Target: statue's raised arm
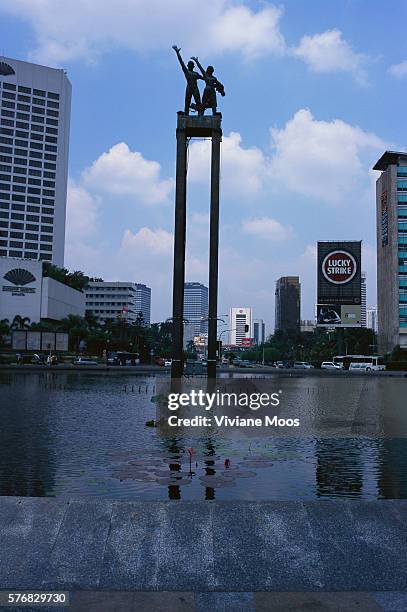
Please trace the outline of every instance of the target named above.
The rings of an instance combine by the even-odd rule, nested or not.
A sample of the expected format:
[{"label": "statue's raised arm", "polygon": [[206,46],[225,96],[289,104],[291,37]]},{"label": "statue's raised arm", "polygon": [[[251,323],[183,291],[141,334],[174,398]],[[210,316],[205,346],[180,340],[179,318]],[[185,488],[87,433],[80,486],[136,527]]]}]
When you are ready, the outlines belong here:
[{"label": "statue's raised arm", "polygon": [[187,68],[182,58],[180,53],[180,49],[177,45],[173,45],[172,47],[176,53],[178,59],[182,69],[185,75],[187,75]]},{"label": "statue's raised arm", "polygon": [[206,72],[200,63],[198,57],[196,56],[192,56],[191,58],[196,64],[200,70],[204,79],[205,79],[206,75]]}]

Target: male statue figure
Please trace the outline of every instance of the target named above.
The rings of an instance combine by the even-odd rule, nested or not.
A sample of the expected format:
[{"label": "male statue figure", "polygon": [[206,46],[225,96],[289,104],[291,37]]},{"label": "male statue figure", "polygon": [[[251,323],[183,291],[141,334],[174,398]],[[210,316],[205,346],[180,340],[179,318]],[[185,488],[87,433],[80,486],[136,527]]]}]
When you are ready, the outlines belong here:
[{"label": "male statue figure", "polygon": [[[189,116],[189,111],[191,107],[198,111],[198,115],[202,115],[203,111],[199,89],[197,83],[198,79],[204,80],[200,74],[194,71],[194,63],[191,59],[186,66],[180,54],[180,48],[173,44],[173,48],[176,53],[187,82],[185,97],[185,114]],[[191,105],[192,96],[194,98],[195,104]]]}]

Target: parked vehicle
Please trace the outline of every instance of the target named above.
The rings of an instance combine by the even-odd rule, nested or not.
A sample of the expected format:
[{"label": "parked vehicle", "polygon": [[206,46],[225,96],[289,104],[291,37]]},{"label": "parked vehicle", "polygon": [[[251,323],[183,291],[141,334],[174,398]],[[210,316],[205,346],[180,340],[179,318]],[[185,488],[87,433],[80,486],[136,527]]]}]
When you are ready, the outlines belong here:
[{"label": "parked vehicle", "polygon": [[73,364],[76,365],[97,365],[97,361],[89,358],[83,357],[77,357],[77,358],[73,360]]},{"label": "parked vehicle", "polygon": [[167,367],[171,367],[172,363],[172,359],[165,359],[164,362],[164,366]]},{"label": "parked vehicle", "polygon": [[360,371],[369,372],[373,371],[371,366],[369,364],[354,362],[352,363],[351,363],[349,367],[349,371]]},{"label": "parked vehicle", "polygon": [[287,369],[292,367],[292,363],[289,362],[284,360],[279,360],[274,363],[274,367],[281,369]]},{"label": "parked vehicle", "polygon": [[333,361],[326,361],[321,363],[321,369],[334,370],[342,370],[343,368],[343,366],[342,365],[338,363],[334,363]]},{"label": "parked vehicle", "polygon": [[314,369],[314,366],[307,362],[301,361],[297,361],[295,362],[294,363],[294,369]]},{"label": "parked vehicle", "polygon": [[333,362],[343,365],[344,369],[350,369],[353,364],[360,364],[362,368],[351,368],[353,369],[364,369],[367,371],[382,371],[386,369],[383,357],[376,355],[367,356],[363,355],[347,355],[343,356],[333,356]]}]

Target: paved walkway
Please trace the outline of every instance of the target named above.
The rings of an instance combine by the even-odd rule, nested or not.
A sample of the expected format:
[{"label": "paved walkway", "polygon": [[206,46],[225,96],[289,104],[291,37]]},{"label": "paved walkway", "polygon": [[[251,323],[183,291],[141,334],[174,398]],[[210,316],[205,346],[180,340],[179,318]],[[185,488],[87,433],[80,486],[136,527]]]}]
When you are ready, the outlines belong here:
[{"label": "paved walkway", "polygon": [[[95,499],[65,500],[61,499],[1,497],[0,502],[0,589],[54,589],[75,592],[72,597],[73,610],[101,610],[96,603],[116,598],[117,606],[103,609],[176,610],[280,610],[350,610],[407,610],[407,501],[336,501],[256,503],[250,502],[119,502]],[[123,608],[117,607],[125,597],[127,602]],[[100,591],[124,591],[109,595]],[[171,591],[168,596],[156,591]]]}]

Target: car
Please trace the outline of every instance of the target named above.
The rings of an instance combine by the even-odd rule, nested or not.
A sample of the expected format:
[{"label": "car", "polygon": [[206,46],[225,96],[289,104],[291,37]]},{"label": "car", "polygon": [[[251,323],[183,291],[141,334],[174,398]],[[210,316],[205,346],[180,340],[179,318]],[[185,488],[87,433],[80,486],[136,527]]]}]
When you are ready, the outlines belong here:
[{"label": "car", "polygon": [[249,360],[242,360],[239,365],[241,366],[239,367],[248,367],[248,368],[252,367],[252,362]]},{"label": "car", "polygon": [[77,358],[73,360],[73,364],[76,365],[97,365],[97,361],[89,358],[83,357],[77,357]]},{"label": "car", "polygon": [[321,365],[321,369],[334,370],[342,370],[343,368],[344,367],[340,364],[330,361],[323,361]]},{"label": "car", "polygon": [[295,362],[294,363],[294,369],[314,369],[314,366],[307,362],[301,361],[297,361]]},{"label": "car", "polygon": [[172,359],[165,359],[164,362],[164,366],[167,367],[171,367],[172,363]]}]

